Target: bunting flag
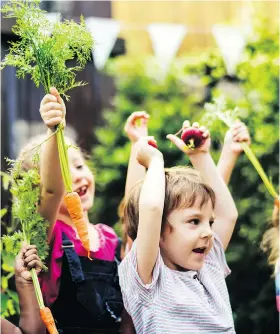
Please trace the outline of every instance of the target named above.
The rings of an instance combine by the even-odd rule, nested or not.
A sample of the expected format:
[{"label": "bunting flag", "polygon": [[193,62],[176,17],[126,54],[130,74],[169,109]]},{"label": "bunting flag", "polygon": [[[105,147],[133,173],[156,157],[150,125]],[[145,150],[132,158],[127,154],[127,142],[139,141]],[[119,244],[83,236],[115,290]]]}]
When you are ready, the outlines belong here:
[{"label": "bunting flag", "polygon": [[179,24],[159,23],[154,23],[149,25],[148,25],[147,29],[151,39],[154,52],[155,56],[160,67],[164,75],[167,73],[170,64],[173,59],[176,55],[179,48],[184,38],[187,33],[187,26]]},{"label": "bunting flag", "polygon": [[115,44],[117,38],[120,31],[120,22],[113,19],[93,17],[90,17],[85,19],[86,24],[89,30],[92,34],[95,42],[93,51],[93,55],[95,66],[98,70],[102,70],[104,67],[106,62],[109,57],[112,50]]},{"label": "bunting flag", "polygon": [[246,34],[243,30],[236,27],[229,26],[225,25],[214,25],[212,28],[213,34],[216,40],[218,46],[220,50],[225,63],[226,68],[229,75],[234,75],[236,71],[236,67],[240,61],[242,56],[243,51],[246,44]]}]

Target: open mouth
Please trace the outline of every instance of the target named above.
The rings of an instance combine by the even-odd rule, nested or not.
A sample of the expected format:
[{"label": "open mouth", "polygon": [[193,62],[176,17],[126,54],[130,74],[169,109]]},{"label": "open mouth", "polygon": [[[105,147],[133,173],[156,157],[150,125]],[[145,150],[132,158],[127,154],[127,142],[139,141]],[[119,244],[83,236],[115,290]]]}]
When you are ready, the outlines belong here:
[{"label": "open mouth", "polygon": [[88,187],[87,186],[83,186],[78,189],[76,191],[80,197],[84,196],[87,192]]},{"label": "open mouth", "polygon": [[197,248],[193,249],[193,253],[194,252],[198,254],[204,254],[207,248],[208,247],[200,247],[202,248]]}]

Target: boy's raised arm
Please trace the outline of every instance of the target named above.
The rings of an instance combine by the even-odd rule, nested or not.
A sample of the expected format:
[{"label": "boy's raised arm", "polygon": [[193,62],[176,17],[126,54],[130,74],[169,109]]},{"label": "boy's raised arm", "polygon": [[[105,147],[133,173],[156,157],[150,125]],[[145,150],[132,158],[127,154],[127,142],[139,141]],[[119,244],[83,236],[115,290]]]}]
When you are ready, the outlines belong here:
[{"label": "boy's raised arm", "polygon": [[[219,236],[222,242],[224,249],[226,249],[231,238],[237,218],[238,214],[235,204],[229,191],[225,183],[217,169],[213,160],[209,152],[210,146],[210,138],[208,130],[203,127],[199,127],[199,123],[193,123],[192,127],[199,128],[203,134],[205,141],[201,146],[195,149],[189,149],[181,139],[173,135],[168,135],[167,138],[171,140],[178,148],[188,155],[194,168],[198,170],[204,180],[214,191],[216,196],[215,213],[215,222],[213,225],[213,229]],[[189,121],[182,126],[189,127]]]},{"label": "boy's raised arm", "polygon": [[139,163],[148,169],[143,184],[139,200],[139,221],[137,237],[137,263],[138,273],[143,283],[146,284],[151,283],[153,270],[157,259],[159,248],[160,235],[165,194],[165,182],[164,163],[162,153],[147,143],[153,137],[142,137],[137,144],[137,158]]}]

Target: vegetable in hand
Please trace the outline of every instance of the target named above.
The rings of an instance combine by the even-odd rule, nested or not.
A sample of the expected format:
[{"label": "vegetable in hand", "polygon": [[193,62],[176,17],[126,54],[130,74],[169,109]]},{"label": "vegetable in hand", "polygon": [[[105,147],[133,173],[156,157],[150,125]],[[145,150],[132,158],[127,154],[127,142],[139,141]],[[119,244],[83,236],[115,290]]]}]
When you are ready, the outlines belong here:
[{"label": "vegetable in hand", "polygon": [[47,329],[50,334],[58,334],[58,332],[56,328],[54,319],[50,310],[48,307],[45,307],[40,309],[40,314],[41,318]]},{"label": "vegetable in hand", "polygon": [[148,143],[149,145],[157,149],[158,148],[157,144],[155,140],[149,140]]},{"label": "vegetable in hand", "polygon": [[181,138],[185,143],[185,144],[191,148],[197,148],[201,146],[205,141],[205,139],[203,136],[203,132],[202,132],[198,129],[193,127],[189,127],[189,128],[184,129],[182,133]]},{"label": "vegetable in hand", "polygon": [[91,259],[90,256],[90,244],[88,230],[83,211],[80,197],[77,192],[70,192],[65,195],[64,200],[66,206],[70,216],[73,222],[83,246],[87,250],[89,259]]}]

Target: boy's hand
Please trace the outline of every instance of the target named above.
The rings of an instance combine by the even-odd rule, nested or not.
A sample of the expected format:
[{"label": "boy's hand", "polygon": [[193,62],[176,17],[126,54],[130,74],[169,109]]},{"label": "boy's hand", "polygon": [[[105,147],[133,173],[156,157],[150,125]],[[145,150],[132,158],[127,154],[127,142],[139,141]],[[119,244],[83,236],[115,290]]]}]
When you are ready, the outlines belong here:
[{"label": "boy's hand", "polygon": [[202,133],[202,137],[205,139],[204,143],[200,146],[196,148],[192,149],[187,146],[182,139],[173,134],[169,134],[165,137],[167,138],[173,142],[180,150],[190,156],[193,155],[200,153],[208,153],[210,148],[211,141],[209,131],[203,126],[199,126],[199,123],[196,122],[192,124],[192,127],[187,119],[183,124],[183,130],[190,127],[199,129]]},{"label": "boy's hand", "polygon": [[16,258],[15,265],[15,274],[16,278],[23,280],[26,284],[26,281],[30,281],[32,280],[31,276],[30,269],[35,268],[37,275],[39,274],[42,269],[42,263],[37,253],[37,251],[36,246],[23,244],[23,245],[19,253]]},{"label": "boy's hand", "polygon": [[46,126],[51,129],[55,127],[57,125],[61,123],[64,128],[65,126],[65,120],[66,108],[64,102],[60,96],[56,88],[52,87],[51,89],[50,87],[50,94],[46,94],[42,100],[40,106],[40,113],[43,120]]},{"label": "boy's hand", "polygon": [[233,124],[233,125],[227,132],[225,136],[224,142],[224,146],[228,148],[228,150],[232,152],[234,154],[238,155],[243,152],[243,149],[241,144],[239,143],[243,142],[247,143],[249,146],[251,143],[251,141],[249,132],[247,126],[242,122],[238,120]]},{"label": "boy's hand", "polygon": [[[125,125],[124,130],[131,142],[135,143],[140,137],[147,136],[148,134],[148,130],[147,126],[148,120],[150,116],[144,111],[136,111],[131,114],[128,118]],[[140,122],[140,124],[137,124],[138,119]]]},{"label": "boy's hand", "polygon": [[137,155],[137,159],[140,164],[145,167],[148,168],[153,158],[161,158],[162,160],[162,153],[151,145],[150,146],[149,142],[153,141],[156,145],[156,142],[153,136],[149,136],[145,137],[141,137],[137,142],[136,145]]}]

